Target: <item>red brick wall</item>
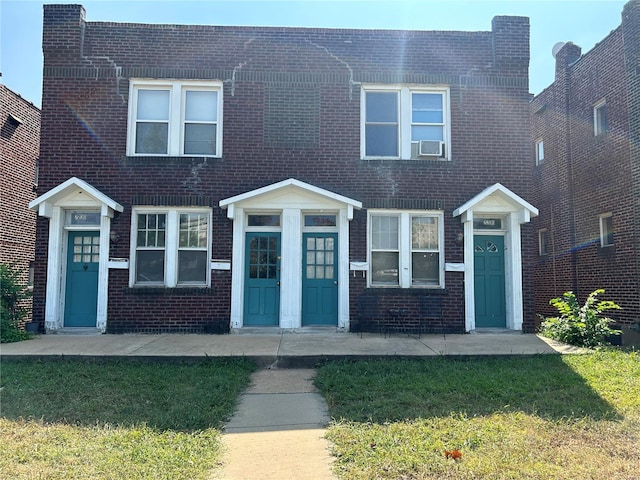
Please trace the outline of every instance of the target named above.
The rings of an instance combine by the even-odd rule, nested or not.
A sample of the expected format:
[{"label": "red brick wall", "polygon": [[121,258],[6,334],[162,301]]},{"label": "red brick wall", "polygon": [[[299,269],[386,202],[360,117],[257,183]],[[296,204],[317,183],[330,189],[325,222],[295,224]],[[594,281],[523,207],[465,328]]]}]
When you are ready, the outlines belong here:
[{"label": "red brick wall", "polygon": [[[29,264],[34,260],[36,213],[28,209],[28,203],[35,198],[34,187],[37,160],[39,155],[40,129],[40,110],[0,83],[0,154],[1,158],[0,217],[0,263],[12,263],[23,273],[22,280],[27,284]],[[9,119],[9,114],[21,120],[22,124],[17,125]]]},{"label": "red brick wall", "polygon": [[[590,292],[598,288],[606,289],[606,297],[622,306],[623,310],[610,313],[621,322],[640,321],[639,225],[638,190],[639,186],[638,151],[631,140],[630,118],[636,118],[639,112],[631,113],[629,98],[640,94],[634,62],[628,58],[640,45],[640,2],[629,2],[624,10],[633,14],[623,15],[623,26],[615,30],[577,61],[566,62],[561,57],[576,46],[566,45],[557,58],[556,81],[532,102],[532,141],[544,136],[545,162],[534,171],[534,198],[541,214],[533,223],[535,229],[548,228],[553,249],[548,256],[538,258],[535,270],[536,310],[545,315],[557,313],[548,304],[549,300],[569,290],[575,291],[582,303]],[[613,212],[615,247],[600,248],[599,214]],[[594,137],[593,106],[602,99],[606,99],[608,133]]]},{"label": "red brick wall", "polygon": [[[350,259],[366,260],[366,209],[375,201],[398,205],[438,200],[443,205],[445,217],[445,261],[462,262],[462,248],[453,241],[462,227],[459,218],[452,218],[452,211],[488,186],[500,182],[525,199],[531,196],[528,94],[529,26],[526,17],[496,17],[492,32],[406,32],[276,28],[139,25],[90,22],[82,29],[77,24],[83,10],[45,5],[42,192],[76,175],[123,205],[126,210],[113,219],[113,229],[120,234],[120,242],[112,247],[111,256],[128,257],[132,197],[144,194],[209,197],[214,210],[212,257],[231,258],[232,223],[217,206],[219,200],[291,177],[364,202],[351,224]],[[219,79],[224,81],[224,116],[223,157],[219,159],[138,159],[126,157],[127,112],[130,77]],[[397,161],[364,161],[360,159],[360,85],[365,82],[451,85],[452,162]],[[174,329],[196,330],[206,325],[228,326],[230,307],[230,273],[212,272],[212,289],[205,295],[141,295],[128,290],[125,270],[110,272],[108,327],[110,331]],[[265,122],[279,107],[283,116],[305,111],[305,105],[282,105],[276,101],[278,89],[305,89],[317,93],[318,130],[307,148],[299,141],[280,144]],[[386,310],[404,304],[410,311],[408,321],[416,315],[420,296],[435,294],[443,299],[445,318],[433,328],[439,331],[462,331],[464,327],[464,288],[461,273],[446,273],[446,291],[368,290],[379,297]],[[531,275],[525,271],[525,329],[532,330],[534,322]],[[366,281],[351,278],[352,317],[357,318],[357,299],[366,289]],[[528,225],[523,225],[524,253],[534,247]],[[304,100],[305,94],[291,95],[292,102]],[[41,303],[45,290],[37,289]]]}]

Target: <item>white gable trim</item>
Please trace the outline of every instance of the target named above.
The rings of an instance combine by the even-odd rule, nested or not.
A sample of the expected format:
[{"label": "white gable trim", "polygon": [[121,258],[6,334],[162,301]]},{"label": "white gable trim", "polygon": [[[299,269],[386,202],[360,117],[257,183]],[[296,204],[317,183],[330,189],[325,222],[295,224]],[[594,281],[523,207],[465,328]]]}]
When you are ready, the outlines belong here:
[{"label": "white gable trim", "polygon": [[474,210],[481,204],[485,202],[493,196],[504,201],[512,207],[512,211],[524,210],[528,211],[528,215],[523,216],[523,220],[526,216],[527,218],[524,223],[528,222],[530,217],[536,217],[540,211],[536,208],[500,183],[496,183],[482,191],[464,204],[452,212],[454,217],[467,214],[467,212]]},{"label": "white gable trim", "polygon": [[107,216],[112,217],[114,211],[122,212],[124,207],[86,182],[76,177],[72,177],[66,181],[50,190],[29,203],[29,208],[38,211],[39,216],[51,217],[51,207],[57,204],[65,198],[70,196],[76,191],[85,193],[95,202],[106,208],[101,212],[103,216]]},{"label": "white gable trim", "polygon": [[332,201],[344,204],[348,211],[348,220],[353,219],[353,209],[362,209],[362,203],[358,201],[295,179],[289,177],[289,179],[269,185],[219,201],[219,206],[224,209],[228,209],[227,216],[230,220],[234,218],[234,209],[237,204],[250,200],[254,202],[260,197],[278,193],[287,189],[296,189],[309,194],[314,194]]}]

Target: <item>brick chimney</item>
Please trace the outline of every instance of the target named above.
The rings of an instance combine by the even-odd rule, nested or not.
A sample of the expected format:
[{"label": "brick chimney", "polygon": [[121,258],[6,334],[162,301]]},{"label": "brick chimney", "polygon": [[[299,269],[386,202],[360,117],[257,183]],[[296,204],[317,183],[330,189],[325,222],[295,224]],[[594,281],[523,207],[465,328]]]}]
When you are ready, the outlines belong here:
[{"label": "brick chimney", "polygon": [[73,64],[80,59],[82,50],[83,32],[85,24],[85,8],[81,5],[45,4],[44,8],[43,31],[43,52],[46,65],[66,65]]}]

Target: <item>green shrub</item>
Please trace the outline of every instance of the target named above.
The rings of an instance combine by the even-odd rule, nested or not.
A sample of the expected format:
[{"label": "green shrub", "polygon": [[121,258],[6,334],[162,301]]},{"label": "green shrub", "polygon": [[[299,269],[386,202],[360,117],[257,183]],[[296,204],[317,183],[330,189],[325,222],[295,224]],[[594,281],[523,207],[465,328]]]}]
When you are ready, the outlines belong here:
[{"label": "green shrub", "polygon": [[607,337],[621,334],[620,330],[611,329],[612,319],[602,316],[603,311],[611,309],[618,309],[622,307],[611,301],[596,301],[597,294],[605,293],[603,289],[597,289],[589,295],[584,305],[580,306],[574,292],[565,292],[561,298],[553,298],[549,303],[558,309],[560,316],[547,318],[542,322],[540,330],[541,334],[549,338],[573,345],[582,347],[593,348],[609,344]]},{"label": "green shrub", "polygon": [[24,305],[24,300],[30,298],[31,292],[28,288],[21,280],[21,272],[12,265],[1,263],[0,269],[0,342],[5,343],[14,342],[30,338],[30,335],[20,328],[20,324],[29,311]]}]

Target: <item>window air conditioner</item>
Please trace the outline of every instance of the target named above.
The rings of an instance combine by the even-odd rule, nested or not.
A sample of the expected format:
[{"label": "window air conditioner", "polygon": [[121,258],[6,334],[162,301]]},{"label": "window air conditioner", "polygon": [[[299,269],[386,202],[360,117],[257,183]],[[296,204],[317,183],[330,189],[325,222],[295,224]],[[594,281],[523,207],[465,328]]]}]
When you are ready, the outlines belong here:
[{"label": "window air conditioner", "polygon": [[440,157],[442,156],[443,145],[443,141],[431,140],[419,140],[418,154],[419,156]]}]

